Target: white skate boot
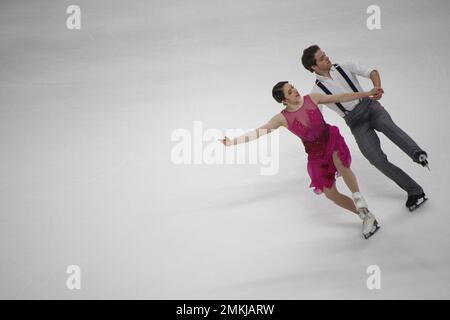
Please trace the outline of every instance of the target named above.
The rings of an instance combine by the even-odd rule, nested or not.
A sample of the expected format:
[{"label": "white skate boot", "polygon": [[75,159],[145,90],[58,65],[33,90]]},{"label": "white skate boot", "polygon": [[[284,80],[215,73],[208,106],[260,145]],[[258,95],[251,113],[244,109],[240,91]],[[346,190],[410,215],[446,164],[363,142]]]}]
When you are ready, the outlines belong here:
[{"label": "white skate boot", "polygon": [[363,220],[363,225],[362,232],[365,239],[370,238],[373,234],[377,232],[380,227],[377,222],[375,216],[369,211],[368,206],[363,196],[358,192],[351,194],[356,208],[359,213],[359,217]]},{"label": "white skate boot", "polygon": [[352,194],[352,198],[356,208],[359,213],[365,213],[369,212],[367,203],[366,202],[364,198],[360,192],[356,192]]},{"label": "white skate boot", "polygon": [[369,211],[366,213],[359,213],[359,216],[363,221],[362,233],[365,239],[367,239],[377,232],[380,227],[374,215]]}]

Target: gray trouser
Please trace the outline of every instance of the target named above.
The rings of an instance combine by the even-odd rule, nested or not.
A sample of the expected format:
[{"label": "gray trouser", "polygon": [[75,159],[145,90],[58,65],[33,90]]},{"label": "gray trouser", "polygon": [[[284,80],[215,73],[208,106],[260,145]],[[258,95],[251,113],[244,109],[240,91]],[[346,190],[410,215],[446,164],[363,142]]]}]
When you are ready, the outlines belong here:
[{"label": "gray trouser", "polygon": [[344,117],[345,120],[355,138],[361,152],[369,161],[373,165],[381,172],[392,180],[410,195],[416,195],[423,192],[422,188],[410,177],[402,170],[388,161],[387,157],[381,148],[379,139],[375,130],[382,132],[394,143],[410,157],[417,162],[417,152],[422,150],[407,134],[394,123],[389,114],[379,102],[365,97],[353,110]]}]

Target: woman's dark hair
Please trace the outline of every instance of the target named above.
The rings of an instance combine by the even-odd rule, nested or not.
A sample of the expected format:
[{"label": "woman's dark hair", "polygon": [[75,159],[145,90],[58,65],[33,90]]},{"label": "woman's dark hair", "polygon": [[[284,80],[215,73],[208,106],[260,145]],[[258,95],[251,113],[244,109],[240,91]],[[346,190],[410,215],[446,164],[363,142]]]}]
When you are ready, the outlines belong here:
[{"label": "woman's dark hair", "polygon": [[279,103],[283,103],[282,102],[285,98],[283,91],[283,86],[289,81],[280,81],[282,82],[278,82],[273,88],[272,91],[272,95],[275,100]]},{"label": "woman's dark hair", "polygon": [[315,53],[320,49],[317,45],[313,45],[309,47],[305,49],[304,48],[303,54],[301,60],[304,67],[311,72],[315,72],[314,71],[311,67],[315,65],[316,65],[316,61],[314,57]]}]

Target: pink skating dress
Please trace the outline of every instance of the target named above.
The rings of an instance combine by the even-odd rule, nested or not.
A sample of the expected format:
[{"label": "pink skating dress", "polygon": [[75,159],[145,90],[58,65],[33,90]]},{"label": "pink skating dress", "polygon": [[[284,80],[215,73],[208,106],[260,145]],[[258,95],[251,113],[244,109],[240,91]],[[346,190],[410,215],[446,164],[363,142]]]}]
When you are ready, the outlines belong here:
[{"label": "pink skating dress", "polygon": [[351,161],[351,157],[349,149],[339,131],[337,127],[326,123],[317,105],[311,99],[309,95],[305,95],[303,106],[293,113],[282,109],[282,113],[286,118],[288,125],[288,129],[302,140],[305,150],[308,155],[308,159],[307,168],[311,181],[310,187],[314,188],[315,194],[321,194],[324,187],[329,188],[334,184],[337,176],[339,176],[332,157],[334,151],[338,151],[338,156],[342,163],[346,167],[350,167]]}]

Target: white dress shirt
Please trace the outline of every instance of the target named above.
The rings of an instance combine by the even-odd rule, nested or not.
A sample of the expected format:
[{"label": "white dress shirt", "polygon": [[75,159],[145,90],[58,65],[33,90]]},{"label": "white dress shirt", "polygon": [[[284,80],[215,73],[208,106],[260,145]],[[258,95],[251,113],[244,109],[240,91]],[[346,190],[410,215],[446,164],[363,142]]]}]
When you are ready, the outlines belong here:
[{"label": "white dress shirt", "polygon": [[[321,81],[330,92],[334,94],[353,92],[353,91],[346,81],[333,65],[330,70],[330,74],[331,78],[326,77],[316,74],[317,80]],[[348,62],[343,63],[338,64],[344,71],[353,83],[360,93],[364,91],[361,86],[356,76],[357,75],[364,76],[362,77],[370,78],[370,74],[374,69],[366,68],[354,63]],[[359,100],[352,100],[354,101],[345,102],[341,103],[344,108],[349,111],[353,110],[355,106],[359,103]],[[344,117],[345,115],[333,102],[332,104],[326,104],[326,106],[338,113],[340,116]],[[310,93],[318,93],[325,94],[325,92],[315,83]]]}]

